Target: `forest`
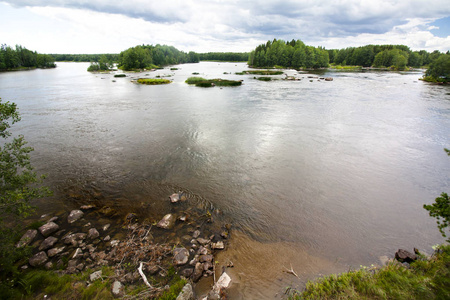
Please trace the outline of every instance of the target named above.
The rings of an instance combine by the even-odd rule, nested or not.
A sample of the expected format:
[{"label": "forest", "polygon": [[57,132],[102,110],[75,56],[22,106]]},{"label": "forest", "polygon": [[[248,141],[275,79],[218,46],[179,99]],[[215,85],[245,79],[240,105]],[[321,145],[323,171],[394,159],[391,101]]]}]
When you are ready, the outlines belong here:
[{"label": "forest", "polygon": [[301,40],[293,40],[289,42],[274,39],[258,46],[250,54],[248,62],[250,66],[257,67],[272,67],[276,66],[296,68],[325,68],[329,65],[352,66],[390,68],[396,70],[404,70],[409,67],[413,67],[417,68],[429,65],[440,57],[444,60],[447,55],[436,50],[431,53],[424,50],[418,51],[412,51],[408,46],[402,45],[369,45],[358,47],[349,47],[342,49],[327,49],[320,47],[314,47],[305,45]]},{"label": "forest", "polygon": [[40,54],[35,51],[31,51],[22,46],[16,45],[15,49],[9,46],[2,44],[0,48],[0,71],[15,70],[19,69],[40,68],[53,68],[57,66],[54,63],[54,59],[52,56],[45,54]]},{"label": "forest", "polygon": [[234,62],[244,62],[248,61],[249,57],[249,53],[247,52],[210,52],[206,53],[198,53],[200,61],[215,61]]},{"label": "forest", "polygon": [[128,70],[159,67],[169,65],[187,63],[195,63],[199,62],[199,55],[192,51],[188,53],[179,50],[172,46],[162,45],[156,44],[158,45],[139,45],[123,51],[118,55],[118,67],[124,70]]}]

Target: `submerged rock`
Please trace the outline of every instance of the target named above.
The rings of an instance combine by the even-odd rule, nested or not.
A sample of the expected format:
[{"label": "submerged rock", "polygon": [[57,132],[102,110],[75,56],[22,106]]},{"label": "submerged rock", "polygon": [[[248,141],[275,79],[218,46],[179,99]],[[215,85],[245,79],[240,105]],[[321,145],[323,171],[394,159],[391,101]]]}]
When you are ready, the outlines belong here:
[{"label": "submerged rock", "polygon": [[22,237],[18,243],[16,245],[17,248],[20,248],[30,244],[33,241],[37,234],[37,230],[35,229],[29,229]]},{"label": "submerged rock", "polygon": [[175,220],[176,222],[175,216],[172,214],[167,214],[158,222],[157,227],[165,229],[171,229],[175,224]]},{"label": "submerged rock", "polygon": [[68,219],[68,223],[71,224],[75,222],[81,218],[85,214],[80,210],[72,210],[69,215],[67,221]]},{"label": "submerged rock", "polygon": [[58,230],[59,228],[59,227],[56,223],[52,222],[48,222],[40,227],[39,228],[40,233],[45,237],[47,237]]},{"label": "submerged rock", "polygon": [[175,193],[170,196],[169,197],[171,202],[174,203],[178,202],[179,201],[183,201],[187,200],[187,198],[185,194],[186,193],[180,192],[179,193]]}]

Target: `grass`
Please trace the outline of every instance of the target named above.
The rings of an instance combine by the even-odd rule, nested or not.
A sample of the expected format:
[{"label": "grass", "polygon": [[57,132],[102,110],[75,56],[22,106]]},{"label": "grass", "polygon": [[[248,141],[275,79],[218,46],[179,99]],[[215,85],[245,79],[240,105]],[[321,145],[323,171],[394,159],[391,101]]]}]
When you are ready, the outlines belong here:
[{"label": "grass", "polygon": [[114,77],[120,77],[118,78],[122,77],[126,77],[126,74],[115,74]]},{"label": "grass", "polygon": [[397,262],[392,262],[385,266],[378,269],[371,269],[365,268],[336,275],[335,274],[322,278],[315,282],[308,282],[304,291],[302,292],[288,288],[288,299],[398,299],[450,299],[450,245],[440,247],[441,252],[428,259],[422,258],[415,262],[408,268]]},{"label": "grass", "polygon": [[175,67],[171,67],[173,68],[170,68],[170,70],[179,70],[179,69]]},{"label": "grass", "polygon": [[244,75],[248,74],[255,75],[279,75],[283,74],[283,71],[271,70],[246,70],[241,72],[237,72],[234,74],[239,75]]},{"label": "grass", "polygon": [[160,79],[144,78],[140,78],[136,81],[141,84],[152,85],[168,84],[173,82],[167,79]]},{"label": "grass", "polygon": [[239,86],[243,83],[240,81],[231,80],[217,79],[207,79],[200,77],[189,77],[185,82],[188,84],[194,84],[195,86],[202,87],[224,86]]},{"label": "grass", "polygon": [[253,77],[256,79],[262,81],[270,81],[273,79],[271,77],[267,77],[261,76],[263,77]]},{"label": "grass", "polygon": [[358,70],[362,69],[362,66],[353,66],[347,65],[341,66],[343,65],[334,65],[336,66],[331,66],[330,68],[338,70]]},{"label": "grass", "polygon": [[450,79],[448,78],[436,78],[432,76],[424,76],[421,78],[418,79],[420,80],[431,83],[441,83],[439,84],[445,83],[449,83],[450,81]]}]

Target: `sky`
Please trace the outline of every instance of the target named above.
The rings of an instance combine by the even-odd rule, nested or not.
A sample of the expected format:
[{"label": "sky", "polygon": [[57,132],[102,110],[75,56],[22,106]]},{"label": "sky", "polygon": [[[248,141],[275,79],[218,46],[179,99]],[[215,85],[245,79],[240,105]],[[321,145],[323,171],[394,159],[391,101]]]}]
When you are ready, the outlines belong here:
[{"label": "sky", "polygon": [[252,1],[222,0],[167,0],[163,1],[141,0],[0,0],[0,43],[12,46],[19,45],[40,53],[90,54],[97,53],[117,53],[140,44],[163,44],[173,46],[182,51],[209,52],[249,52],[259,45],[275,38],[284,40],[301,39],[306,45],[322,46],[328,49],[337,49],[374,44],[401,44],[409,46],[413,50],[450,51],[450,0],[282,0]]}]

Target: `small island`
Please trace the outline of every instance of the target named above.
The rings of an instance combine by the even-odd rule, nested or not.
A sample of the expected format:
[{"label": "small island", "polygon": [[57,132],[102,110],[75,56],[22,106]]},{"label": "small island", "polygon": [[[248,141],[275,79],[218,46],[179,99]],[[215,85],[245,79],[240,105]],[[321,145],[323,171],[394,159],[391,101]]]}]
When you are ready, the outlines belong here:
[{"label": "small island", "polygon": [[192,84],[198,87],[204,87],[225,86],[238,86],[242,85],[242,81],[240,79],[239,81],[235,80],[215,79],[207,79],[200,77],[191,77],[184,81],[188,84]]},{"label": "small island", "polygon": [[167,79],[148,78],[139,78],[138,80],[137,78],[137,83],[141,84],[150,85],[155,85],[168,84],[173,82]]}]

